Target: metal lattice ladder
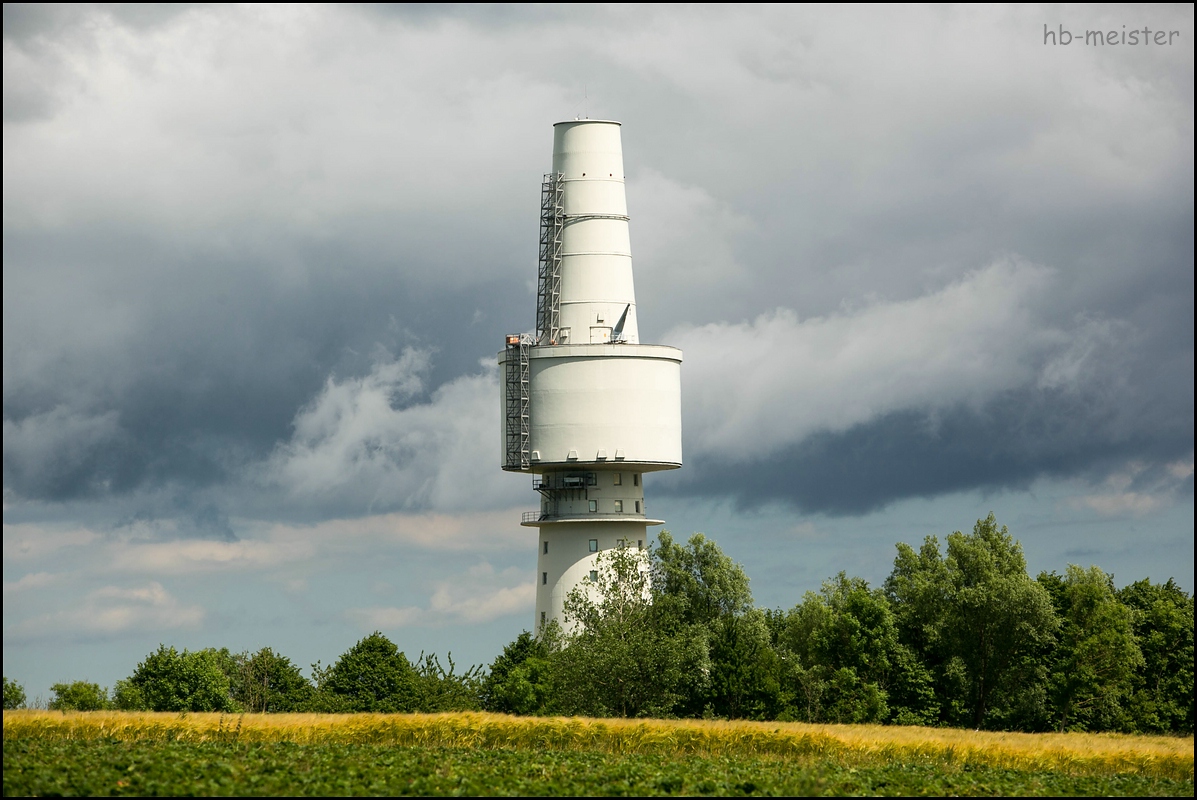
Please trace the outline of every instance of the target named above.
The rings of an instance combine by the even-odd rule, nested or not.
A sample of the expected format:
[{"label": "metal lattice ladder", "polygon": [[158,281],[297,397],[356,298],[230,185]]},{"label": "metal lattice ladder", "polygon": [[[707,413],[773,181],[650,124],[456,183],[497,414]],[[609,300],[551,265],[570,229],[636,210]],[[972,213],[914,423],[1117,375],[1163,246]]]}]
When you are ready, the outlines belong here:
[{"label": "metal lattice ladder", "polygon": [[563,228],[565,223],[564,202],[564,177],[562,173],[550,173],[545,175],[542,184],[536,332],[537,345],[554,345],[559,343],[561,278],[560,273]]},{"label": "metal lattice ladder", "polygon": [[505,410],[506,414],[505,437],[505,469],[527,471],[530,466],[530,375],[529,350],[535,341],[528,333],[507,336],[505,367]]}]

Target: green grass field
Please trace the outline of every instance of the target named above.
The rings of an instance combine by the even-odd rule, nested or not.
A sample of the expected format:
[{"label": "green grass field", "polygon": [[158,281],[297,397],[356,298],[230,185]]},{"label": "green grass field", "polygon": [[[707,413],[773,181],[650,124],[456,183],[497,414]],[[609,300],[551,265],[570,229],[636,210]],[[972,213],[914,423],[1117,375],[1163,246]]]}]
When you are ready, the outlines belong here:
[{"label": "green grass field", "polygon": [[822,794],[947,795],[1193,795],[1193,739],[1077,734],[1039,736],[931,729],[720,722],[547,719],[478,714],[416,715],[245,715],[4,712],[4,795],[386,795],[818,795]]}]

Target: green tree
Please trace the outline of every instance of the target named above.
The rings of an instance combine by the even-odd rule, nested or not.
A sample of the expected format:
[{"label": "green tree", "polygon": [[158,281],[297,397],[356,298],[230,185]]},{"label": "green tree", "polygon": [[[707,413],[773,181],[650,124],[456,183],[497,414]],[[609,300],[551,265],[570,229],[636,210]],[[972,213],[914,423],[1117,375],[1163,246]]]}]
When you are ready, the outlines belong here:
[{"label": "green tree", "polygon": [[101,687],[97,684],[84,681],[76,681],[68,683],[57,683],[51,686],[52,697],[48,705],[48,709],[57,710],[93,711],[102,710],[110,707],[107,689]]},{"label": "green tree", "polygon": [[118,710],[127,711],[140,711],[149,710],[144,697],[139,686],[133,682],[131,678],[125,678],[117,681],[112,690],[112,706]]},{"label": "green tree", "polygon": [[448,670],[444,668],[435,653],[425,656],[422,652],[414,667],[416,677],[414,685],[414,710],[429,713],[481,710],[481,698],[483,678],[483,668],[479,665],[472,666],[458,675],[451,653],[447,654]]},{"label": "green tree", "polygon": [[763,719],[776,717],[781,705],[781,680],[783,665],[774,648],[766,615],[759,610],[751,609],[738,615],[726,614],[710,621],[709,656],[710,667],[707,711],[721,717]]},{"label": "green tree", "polygon": [[323,695],[331,702],[325,707],[329,710],[352,712],[409,712],[415,710],[417,674],[405,655],[384,635],[376,631],[358,642],[341,656],[326,673],[318,676],[317,681]]},{"label": "green tree", "polygon": [[551,682],[555,709],[563,713],[597,716],[660,716],[669,714],[680,698],[678,690],[687,666],[687,655],[694,659],[699,654],[687,651],[684,638],[673,635],[655,623],[649,575],[650,556],[644,552],[627,546],[601,552],[597,559],[596,579],[572,590],[564,603],[564,616],[572,631],[551,657]]},{"label": "green tree", "polygon": [[676,623],[708,625],[718,618],[742,614],[752,607],[752,598],[749,588],[749,580],[742,568],[723,553],[716,543],[696,532],[685,546],[677,544],[667,530],[659,534],[656,548],[651,551],[653,564],[651,585],[657,614],[663,620],[674,619]]},{"label": "green tree", "polygon": [[1144,664],[1132,630],[1130,609],[1117,600],[1111,578],[1095,565],[1086,570],[1069,564],[1065,576],[1042,573],[1037,580],[1051,594],[1062,624],[1051,673],[1051,692],[1057,730],[1107,730],[1125,727],[1122,705],[1130,694],[1134,675]]},{"label": "green tree", "polygon": [[503,651],[494,661],[482,684],[481,695],[482,707],[488,711],[524,715],[543,713],[548,704],[550,695],[550,650],[546,640],[553,637],[535,638],[527,631],[523,631],[516,640],[506,646]]},{"label": "green tree", "polygon": [[822,585],[820,593],[807,592],[802,603],[786,615],[785,625],[779,630],[779,641],[793,665],[789,678],[796,707],[793,715],[808,721],[857,722],[881,722],[891,715],[888,699],[893,688],[906,704],[895,709],[902,722],[924,721],[928,699],[923,685],[930,682],[917,660],[899,641],[894,617],[883,592],[870,589],[863,579],[848,577],[842,572]]},{"label": "green tree", "polygon": [[1128,703],[1128,708],[1134,727],[1145,732],[1166,732],[1192,734],[1194,729],[1194,600],[1170,579],[1166,583],[1157,584],[1145,579],[1126,586],[1118,592],[1118,597],[1131,611],[1133,627],[1137,643],[1144,658],[1144,666],[1135,676],[1133,693]]},{"label": "green tree", "polygon": [[823,583],[820,601],[826,605],[827,613],[820,615],[821,624],[811,632],[811,646],[817,661],[837,669],[846,668],[853,670],[863,681],[881,683],[890,671],[890,655],[897,643],[897,633],[893,616],[881,591],[871,591],[865,581],[859,578],[849,578],[841,571],[834,579]]},{"label": "green tree", "polygon": [[235,669],[231,655],[225,650],[207,649],[196,651],[178,651],[173,647],[162,645],[138,665],[126,686],[117,685],[125,698],[139,696],[140,702],[146,709],[154,711],[213,711],[234,712],[242,710],[232,696],[232,682],[229,674]]},{"label": "green tree", "polygon": [[26,703],[26,694],[23,687],[14,681],[9,681],[8,677],[3,677],[3,706],[4,710],[8,710],[24,708]]},{"label": "green tree", "polygon": [[253,712],[294,712],[312,708],[315,690],[303,676],[299,668],[286,657],[276,653],[268,646],[253,654],[243,653],[233,657],[232,693],[234,698],[245,710]]},{"label": "green tree", "polygon": [[725,717],[757,717],[774,714],[780,701],[780,674],[783,667],[774,649],[768,618],[754,612],[748,578],[743,569],[703,534],[693,534],[685,545],[677,543],[667,531],[658,535],[657,546],[651,552],[652,622],[680,646],[691,663],[676,690],[679,697],[677,712],[688,715],[713,715]]},{"label": "green tree", "polygon": [[899,641],[890,656],[891,670],[889,678],[885,685],[890,714],[890,722],[900,725],[928,726],[935,724],[940,715],[939,701],[936,695],[936,682],[933,673],[912,649]]},{"label": "green tree", "polygon": [[981,728],[991,719],[998,725],[1018,714],[1029,698],[1041,696],[1047,673],[1041,662],[1059,627],[1047,590],[1028,576],[1021,545],[1012,539],[1005,525],[999,528],[993,514],[977,522],[971,535],[955,532],[948,537],[947,558],[941,558],[936,537],[927,537],[919,553],[900,542],[894,568],[886,583],[886,593],[895,612],[903,641],[938,672],[937,683],[944,689],[939,701],[947,722]]}]

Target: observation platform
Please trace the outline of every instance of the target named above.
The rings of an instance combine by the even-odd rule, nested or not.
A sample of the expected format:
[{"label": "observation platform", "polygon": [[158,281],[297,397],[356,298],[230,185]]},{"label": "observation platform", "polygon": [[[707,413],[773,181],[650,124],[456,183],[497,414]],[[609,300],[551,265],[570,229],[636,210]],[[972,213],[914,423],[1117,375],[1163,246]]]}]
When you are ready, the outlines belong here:
[{"label": "observation platform", "polygon": [[651,519],[642,514],[630,513],[598,513],[557,515],[543,514],[539,512],[523,512],[521,525],[525,527],[540,527],[550,525],[578,523],[632,523],[648,526],[654,526],[666,524],[664,520]]}]

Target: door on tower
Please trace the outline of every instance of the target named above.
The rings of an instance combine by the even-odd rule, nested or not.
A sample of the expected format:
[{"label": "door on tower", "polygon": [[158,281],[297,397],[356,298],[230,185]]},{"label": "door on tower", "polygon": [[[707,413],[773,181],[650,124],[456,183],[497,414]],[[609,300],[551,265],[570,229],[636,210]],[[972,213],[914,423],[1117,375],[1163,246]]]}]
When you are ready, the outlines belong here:
[{"label": "door on tower", "polygon": [[610,343],[612,327],[595,326],[590,327],[590,343]]}]

